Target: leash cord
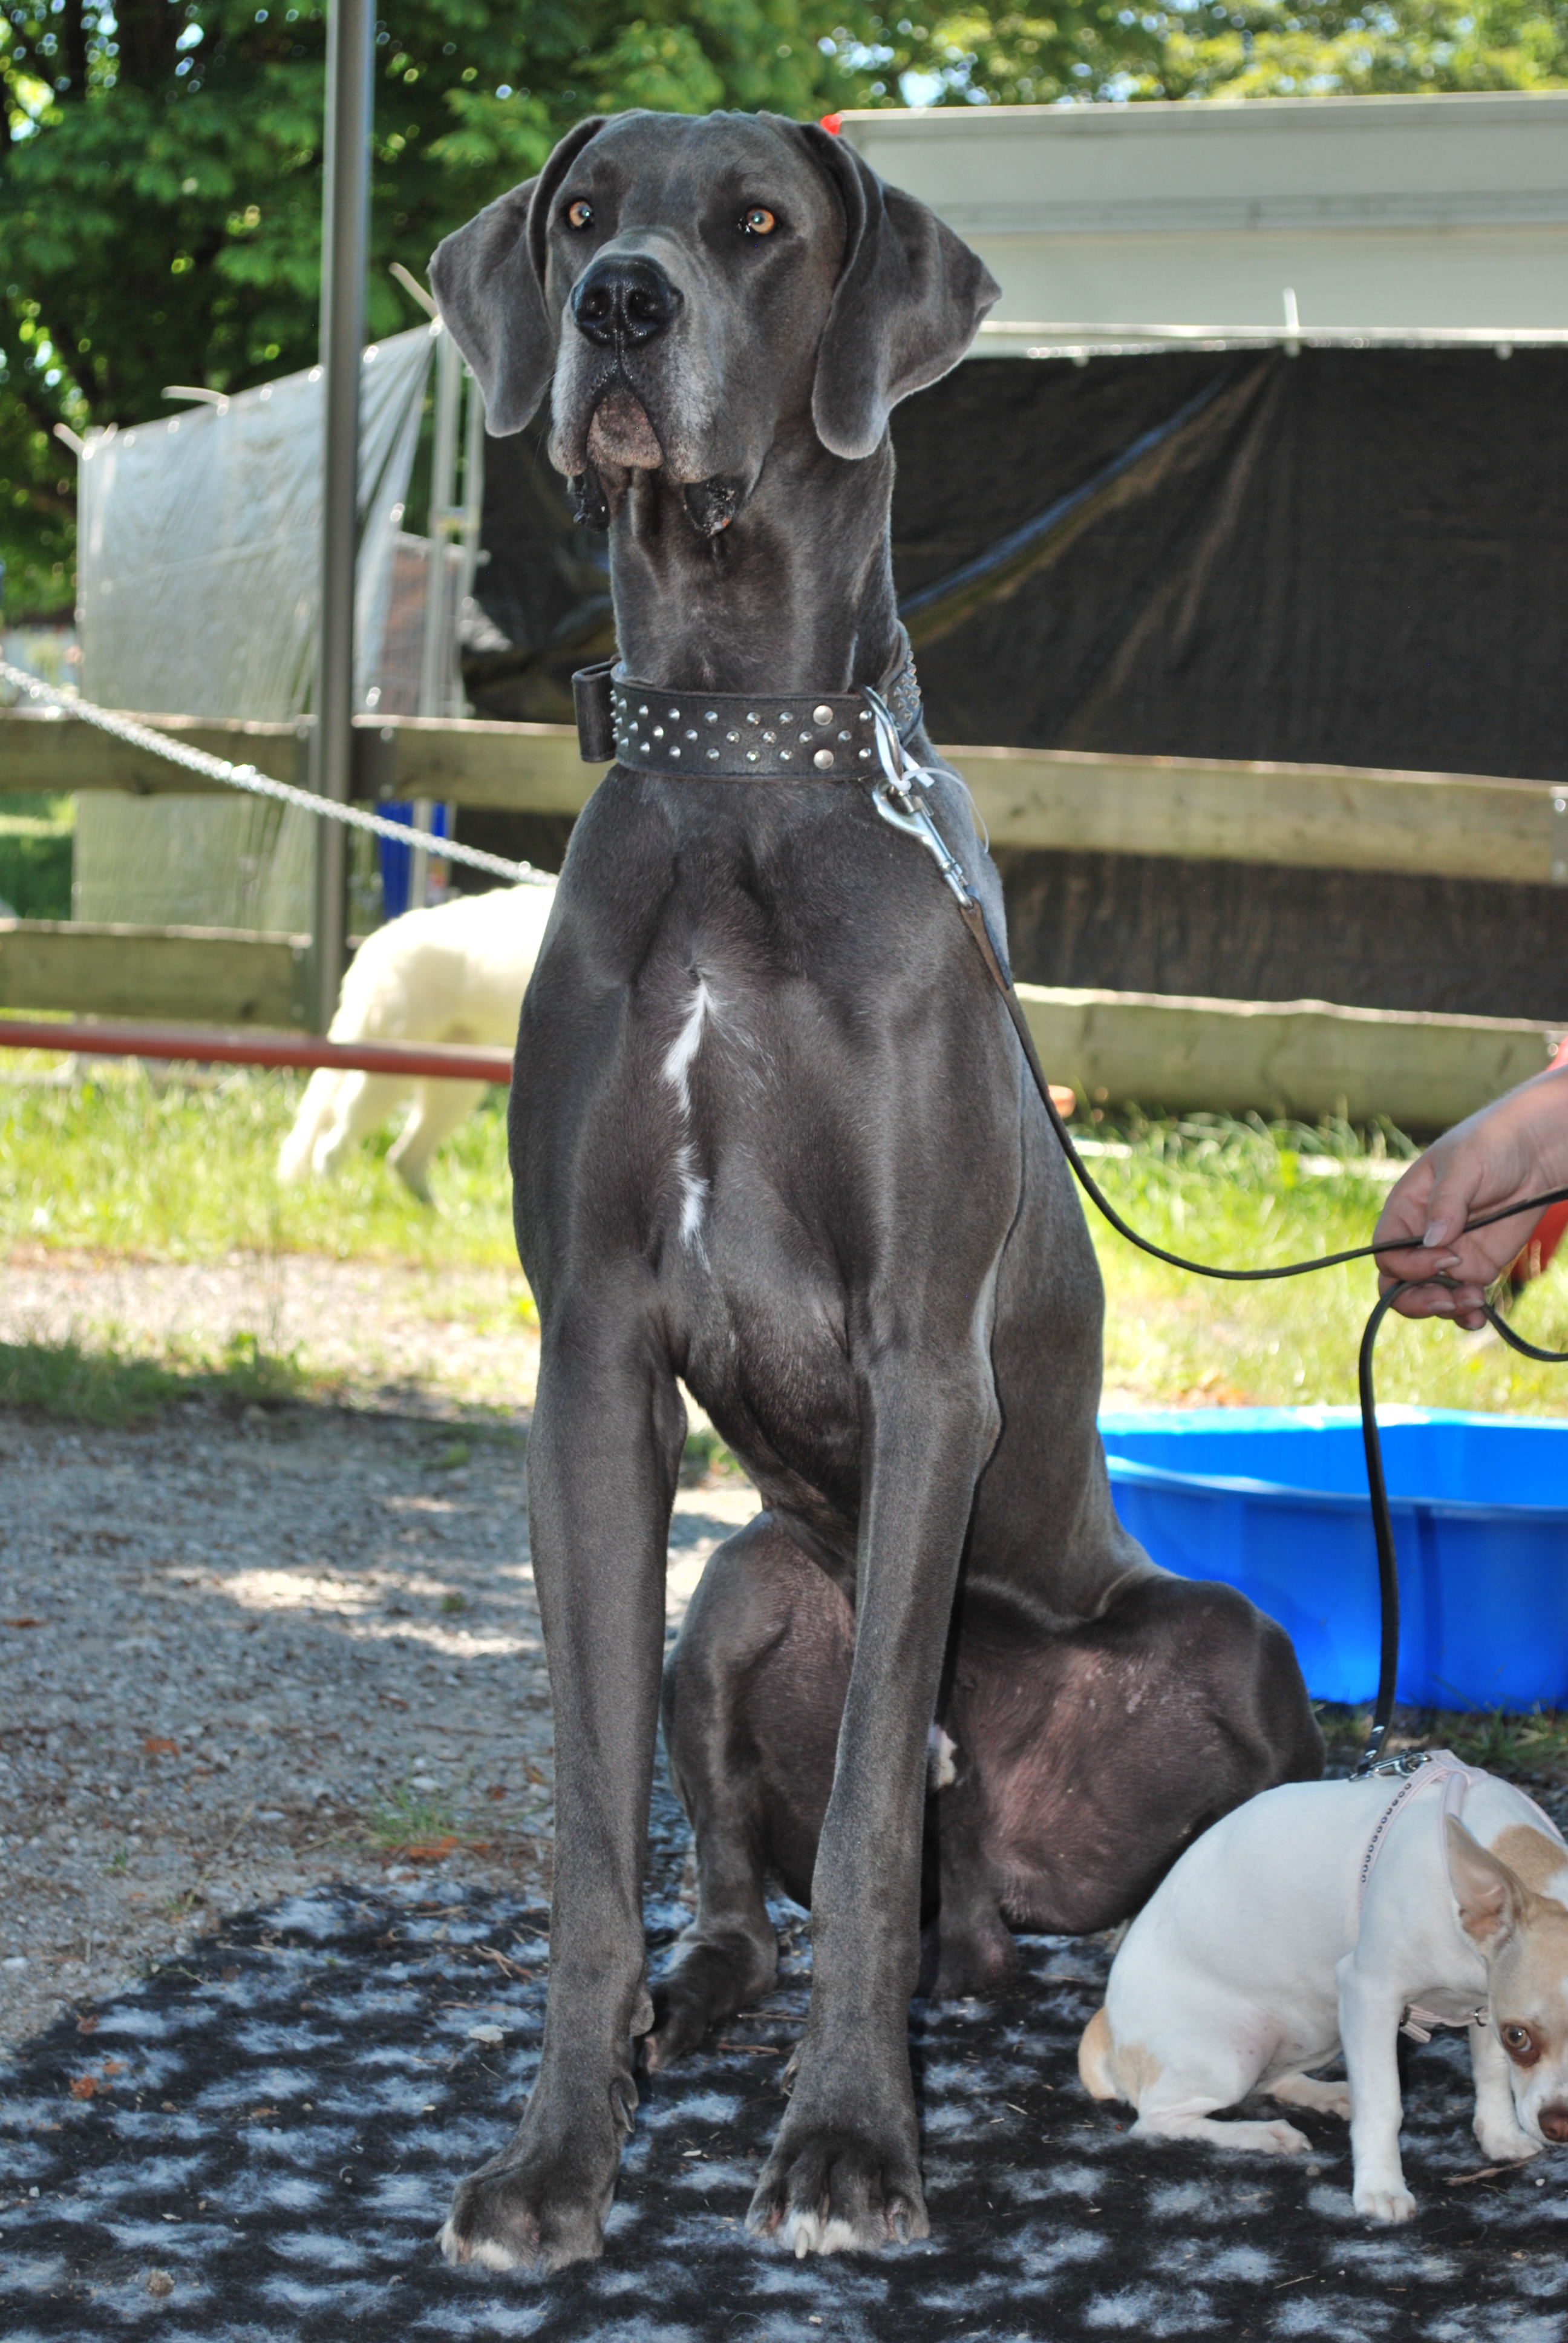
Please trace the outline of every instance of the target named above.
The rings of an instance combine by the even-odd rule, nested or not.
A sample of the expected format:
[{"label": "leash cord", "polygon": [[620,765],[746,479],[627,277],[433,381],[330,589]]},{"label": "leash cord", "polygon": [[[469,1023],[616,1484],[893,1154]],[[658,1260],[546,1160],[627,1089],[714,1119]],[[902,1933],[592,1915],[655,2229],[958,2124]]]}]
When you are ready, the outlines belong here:
[{"label": "leash cord", "polygon": [[[1159,1245],[1132,1228],[1110,1202],[1084,1164],[1055,1102],[1016,991],[990,941],[981,906],[928,811],[914,796],[914,785],[928,786],[935,777],[907,760],[890,719],[877,694],[868,689],[884,778],[872,793],[877,810],[894,826],[919,839],[932,854],[1010,1015],[1038,1094],[1071,1172],[1103,1218],[1123,1239],[1155,1260],[1211,1280],[1239,1282],[1280,1281],[1405,1248],[1368,1243],[1285,1265],[1240,1270],[1192,1261]],[[1400,1605],[1397,1562],[1376,1412],[1373,1362],[1376,1339],[1389,1311],[1412,1282],[1402,1280],[1380,1295],[1366,1322],[1358,1356],[1358,1392],[1379,1577],[1380,1608],[1380,1672],[1370,1736],[1354,1771],[1358,1779],[1376,1770],[1392,1720],[1399,1659]],[[1503,1341],[1517,1353],[1543,1363],[1568,1363],[1568,1353],[1533,1346],[1514,1332],[1490,1302],[1483,1302],[1484,1318]],[[1568,1199],[1568,1186],[1524,1199],[1465,1222],[1463,1235]]]},{"label": "leash cord", "polygon": [[[1380,1664],[1378,1687],[1368,1741],[1354,1771],[1359,1779],[1376,1769],[1392,1721],[1400,1651],[1400,1598],[1397,1563],[1377,1416],[1374,1381],[1374,1349],[1384,1318],[1411,1282],[1393,1282],[1378,1299],[1367,1321],[1358,1353],[1358,1386],[1368,1484],[1378,1565],[1380,1602]],[[1131,1228],[1110,1202],[1084,1164],[1053,1101],[1016,991],[1006,982],[1003,996],[1035,1084],[1071,1172],[1101,1214],[1125,1241],[1163,1262],[1208,1278],[1234,1282],[1273,1281],[1309,1273],[1398,1248],[1369,1244],[1271,1268],[1238,1271],[1191,1261],[1162,1248]],[[1494,1332],[1515,1353],[1543,1363],[1568,1363],[1568,1351],[1547,1350],[1530,1343],[1513,1331],[1489,1301],[1483,1303],[1484,1316]],[[1568,1200],[1568,1189],[1558,1189],[1466,1222],[1464,1235],[1519,1214]]]}]

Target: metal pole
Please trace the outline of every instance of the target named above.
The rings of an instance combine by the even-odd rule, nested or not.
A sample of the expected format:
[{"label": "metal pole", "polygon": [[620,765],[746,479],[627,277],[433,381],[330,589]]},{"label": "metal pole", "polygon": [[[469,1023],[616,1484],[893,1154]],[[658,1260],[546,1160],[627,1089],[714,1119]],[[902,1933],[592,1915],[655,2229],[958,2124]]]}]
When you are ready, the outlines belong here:
[{"label": "metal pole", "polygon": [[[321,598],[311,763],[312,788],[343,803],[350,795],[355,679],[355,592],[357,533],[358,425],[368,232],[368,176],[375,19],[372,0],[329,0],[321,282],[320,359],[325,396]],[[313,1003],[316,1030],[326,1031],[336,1008],[347,950],[345,832],[339,823],[317,821]]]},{"label": "metal pole", "polygon": [[450,643],[450,548],[456,518],[457,444],[463,367],[460,354],[449,333],[443,327],[437,337],[437,369],[428,532],[428,559],[419,707],[420,716],[437,717],[448,715]]},{"label": "metal pole", "polygon": [[[457,591],[457,615],[459,622],[465,607],[474,591],[479,556],[484,483],[485,414],[482,394],[473,375],[465,367],[466,409],[461,543],[462,556]],[[453,713],[460,717],[471,711],[462,695],[460,661],[455,661],[457,686]]]},{"label": "metal pole", "polygon": [[[452,607],[450,546],[454,516],[458,417],[462,369],[460,355],[450,334],[443,327],[437,337],[434,430],[428,525],[427,583],[418,711],[420,717],[443,717],[449,713],[450,617]],[[428,894],[428,856],[427,849],[416,848],[410,858],[408,909],[424,909]],[[429,830],[433,810],[431,800],[420,799],[414,803],[412,820],[416,829]]]}]

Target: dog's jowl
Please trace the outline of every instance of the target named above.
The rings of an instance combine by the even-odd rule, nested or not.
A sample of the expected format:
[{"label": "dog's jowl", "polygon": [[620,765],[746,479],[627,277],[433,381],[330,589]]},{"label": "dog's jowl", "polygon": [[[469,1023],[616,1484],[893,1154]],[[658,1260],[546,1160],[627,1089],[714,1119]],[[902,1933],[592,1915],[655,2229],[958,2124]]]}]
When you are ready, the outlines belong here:
[{"label": "dog's jowl", "polygon": [[[1078,1204],[997,992],[929,857],[879,820],[870,795],[864,687],[883,692],[915,757],[930,761],[890,580],[889,410],[958,362],[997,290],[978,259],[922,206],[880,184],[840,139],[776,117],[628,116],[578,126],[542,170],[440,247],[431,272],[443,314],[482,382],[492,432],[518,431],[549,397],[552,458],[608,534],[621,663],[613,701],[618,755],[577,825],[521,1024],[528,1074],[510,1108],[518,1244],[541,1316],[542,1363],[528,1466],[532,1545],[557,1712],[558,1835],[548,2018],[538,2076],[515,2139],[459,2189],[444,2237],[453,2257],[549,2268],[599,2251],[639,2056],[662,2066],[772,1980],[776,1952],[761,1889],[769,1871],[812,1910],[814,1988],[794,2092],[751,2207],[752,2227],[804,2250],[869,2247],[926,2234],[906,2014],[923,1962],[937,1990],[972,1989],[1008,1967],[1010,1923],[1097,1928],[1132,1910],[1195,1833],[1251,1792],[1320,1770],[1321,1746],[1285,1637],[1232,1593],[1159,1574],[1115,1521],[1097,1431],[1102,1292]],[[699,1910],[667,1977],[648,1982],[639,1890],[659,1699],[666,1541],[684,1432],[682,1377],[755,1478],[765,1510],[712,1559],[663,1685],[668,1751],[698,1837]],[[956,777],[941,772],[928,799],[1002,945],[1001,894]]]}]

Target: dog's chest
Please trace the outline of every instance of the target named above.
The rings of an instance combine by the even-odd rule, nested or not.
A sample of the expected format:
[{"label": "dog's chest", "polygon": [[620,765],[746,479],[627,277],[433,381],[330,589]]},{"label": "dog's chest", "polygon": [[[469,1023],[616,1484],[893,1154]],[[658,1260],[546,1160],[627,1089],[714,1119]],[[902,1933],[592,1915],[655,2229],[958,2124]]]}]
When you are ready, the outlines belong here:
[{"label": "dog's chest", "polygon": [[651,1128],[664,1136],[644,1161],[651,1257],[673,1348],[688,1386],[757,1469],[778,1468],[818,1485],[856,1476],[849,1427],[855,1419],[848,1329],[860,1268],[853,1238],[861,1172],[842,1124],[842,1088],[824,1080],[800,1044],[799,1012],[749,991],[728,972],[709,964],[681,974],[646,1011],[631,1081],[652,1105]]}]

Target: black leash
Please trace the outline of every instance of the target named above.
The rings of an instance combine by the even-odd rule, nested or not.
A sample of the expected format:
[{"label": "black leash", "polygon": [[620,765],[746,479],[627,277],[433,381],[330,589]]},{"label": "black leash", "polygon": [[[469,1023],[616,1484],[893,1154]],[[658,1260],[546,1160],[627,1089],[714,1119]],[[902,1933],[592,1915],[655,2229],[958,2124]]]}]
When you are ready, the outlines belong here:
[{"label": "black leash", "polygon": [[[1399,1248],[1370,1243],[1276,1267],[1238,1270],[1196,1262],[1158,1245],[1130,1226],[1106,1197],[1084,1164],[1051,1095],[1020,1003],[990,940],[980,904],[915,789],[931,779],[904,758],[897,729],[875,692],[866,691],[877,719],[877,737],[884,775],[872,799],[884,819],[920,840],[934,857],[1011,1020],[1037,1091],[1070,1169],[1082,1189],[1113,1230],[1138,1249],[1166,1264],[1214,1280],[1239,1282],[1270,1282],[1304,1275]],[[1376,1771],[1392,1718],[1398,1666],[1400,1625],[1397,1563],[1376,1413],[1372,1355],[1382,1322],[1409,1282],[1402,1281],[1381,1295],[1369,1316],[1359,1351],[1358,1379],[1362,1433],[1379,1571],[1380,1604],[1380,1676],[1369,1740],[1355,1769],[1357,1778]],[[1493,1330],[1515,1353],[1543,1363],[1568,1363],[1568,1353],[1541,1349],[1516,1334],[1490,1302],[1483,1302],[1484,1316]],[[1568,1199],[1568,1186],[1526,1199],[1466,1222],[1464,1234]]]}]

